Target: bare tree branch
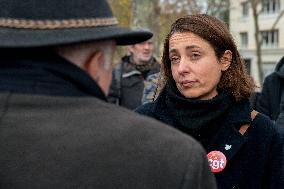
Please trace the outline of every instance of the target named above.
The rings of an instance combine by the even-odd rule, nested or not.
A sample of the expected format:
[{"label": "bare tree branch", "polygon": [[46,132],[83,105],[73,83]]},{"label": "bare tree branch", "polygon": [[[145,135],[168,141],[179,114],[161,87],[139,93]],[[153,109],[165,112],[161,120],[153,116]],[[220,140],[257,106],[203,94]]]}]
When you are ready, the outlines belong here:
[{"label": "bare tree branch", "polygon": [[271,30],[275,29],[276,26],[279,21],[284,14],[284,10],[282,10],[277,17],[275,21],[272,26]]}]

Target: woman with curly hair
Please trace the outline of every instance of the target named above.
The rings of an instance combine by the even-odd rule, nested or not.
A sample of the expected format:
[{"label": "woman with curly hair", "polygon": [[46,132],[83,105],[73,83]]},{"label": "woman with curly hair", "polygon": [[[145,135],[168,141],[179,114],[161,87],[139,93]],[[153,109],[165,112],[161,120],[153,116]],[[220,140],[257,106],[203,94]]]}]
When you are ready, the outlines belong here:
[{"label": "woman with curly hair", "polygon": [[200,14],[186,16],[178,19],[172,24],[171,29],[165,41],[162,62],[160,84],[161,90],[156,100],[137,108],[136,112],[155,118],[192,136],[201,143],[206,150],[209,164],[215,175],[219,188],[239,188],[243,189],[284,188],[283,137],[276,126],[265,116],[251,109],[249,99],[255,88],[255,84],[247,72],[233,39],[226,25],[216,18],[206,15]]}]

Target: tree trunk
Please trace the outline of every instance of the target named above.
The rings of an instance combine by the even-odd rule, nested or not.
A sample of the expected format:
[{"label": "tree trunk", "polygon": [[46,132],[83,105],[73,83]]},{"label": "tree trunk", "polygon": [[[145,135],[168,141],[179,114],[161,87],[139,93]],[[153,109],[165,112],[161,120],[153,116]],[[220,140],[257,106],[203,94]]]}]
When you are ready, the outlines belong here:
[{"label": "tree trunk", "polygon": [[154,17],[153,21],[152,28],[154,35],[154,39],[155,39],[154,43],[155,47],[155,53],[159,58],[160,56],[160,48],[159,44],[161,43],[159,36],[160,32],[160,18],[161,10],[159,0],[154,0],[152,1],[153,5],[153,19]]},{"label": "tree trunk", "polygon": [[259,74],[259,77],[260,85],[262,85],[264,75],[263,77],[262,59],[261,52],[262,51],[261,47],[260,30],[259,31],[258,15],[259,15],[257,10],[258,4],[261,2],[258,0],[251,0],[251,4],[252,8],[253,16],[255,31],[254,37],[255,37],[256,50],[256,54],[257,62],[256,60],[257,66],[257,70]]},{"label": "tree trunk", "polygon": [[130,26],[132,27],[136,27],[138,23],[137,10],[137,4],[136,0],[132,0],[131,7],[131,11]]}]

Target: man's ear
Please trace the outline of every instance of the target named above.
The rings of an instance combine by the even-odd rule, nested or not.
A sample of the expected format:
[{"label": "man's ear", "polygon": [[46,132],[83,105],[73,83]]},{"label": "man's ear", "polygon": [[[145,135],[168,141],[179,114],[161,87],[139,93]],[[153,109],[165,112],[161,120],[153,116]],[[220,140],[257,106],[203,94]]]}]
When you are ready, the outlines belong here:
[{"label": "man's ear", "polygon": [[133,51],[134,45],[129,45],[127,48],[129,53],[132,53]]},{"label": "man's ear", "polygon": [[229,68],[232,61],[232,52],[230,50],[226,50],[223,55],[221,59],[221,70],[224,71],[225,71]]},{"label": "man's ear", "polygon": [[88,74],[96,81],[98,81],[100,76],[99,77],[100,69],[102,69],[104,57],[103,57],[104,55],[102,51],[98,50],[99,51],[95,51],[87,60],[84,67]]}]

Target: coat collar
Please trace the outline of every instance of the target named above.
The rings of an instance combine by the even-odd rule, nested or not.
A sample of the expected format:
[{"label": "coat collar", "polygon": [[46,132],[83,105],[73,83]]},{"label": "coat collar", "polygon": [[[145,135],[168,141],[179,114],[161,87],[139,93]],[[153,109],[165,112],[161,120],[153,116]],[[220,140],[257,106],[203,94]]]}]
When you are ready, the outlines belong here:
[{"label": "coat collar", "polygon": [[39,51],[31,55],[29,53],[21,54],[17,57],[12,56],[10,57],[7,56],[1,57],[0,74],[0,85],[2,80],[4,85],[1,85],[0,90],[5,91],[13,91],[18,93],[27,94],[49,95],[54,96],[93,96],[106,101],[106,98],[99,86],[91,77],[82,70],[54,53],[50,52],[43,52]]}]

